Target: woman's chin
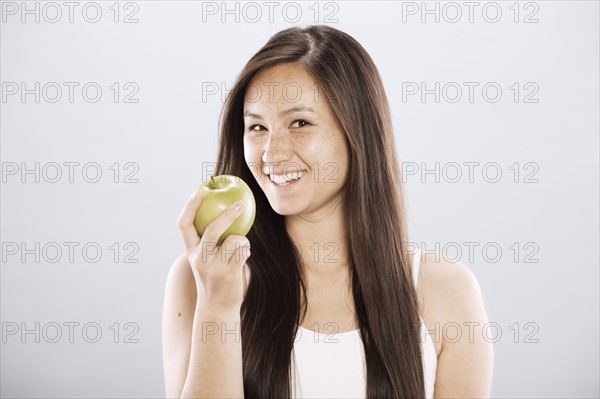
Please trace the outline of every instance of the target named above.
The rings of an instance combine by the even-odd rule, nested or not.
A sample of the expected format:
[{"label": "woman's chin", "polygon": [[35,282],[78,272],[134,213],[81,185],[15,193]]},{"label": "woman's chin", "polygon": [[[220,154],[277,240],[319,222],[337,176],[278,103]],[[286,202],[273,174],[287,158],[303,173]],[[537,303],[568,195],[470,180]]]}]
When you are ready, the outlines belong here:
[{"label": "woman's chin", "polygon": [[287,216],[296,215],[302,212],[304,208],[299,204],[297,200],[285,200],[268,198],[271,206],[274,211],[278,214],[282,216]]},{"label": "woman's chin", "polygon": [[299,211],[296,206],[288,206],[280,204],[274,204],[276,205],[271,204],[272,207],[274,211],[278,214],[282,216],[290,216],[295,215],[299,213]]}]

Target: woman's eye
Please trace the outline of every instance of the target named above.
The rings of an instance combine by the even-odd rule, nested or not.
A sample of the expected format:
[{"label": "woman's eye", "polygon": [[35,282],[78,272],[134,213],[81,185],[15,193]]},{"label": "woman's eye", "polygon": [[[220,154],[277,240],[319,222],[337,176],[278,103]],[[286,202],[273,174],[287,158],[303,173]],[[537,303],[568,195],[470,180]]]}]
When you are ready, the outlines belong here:
[{"label": "woman's eye", "polygon": [[310,123],[305,120],[297,120],[292,123],[292,127],[302,127],[310,125]]},{"label": "woman's eye", "polygon": [[247,130],[250,131],[255,131],[266,130],[266,128],[264,128],[264,126],[257,124],[249,126]]}]

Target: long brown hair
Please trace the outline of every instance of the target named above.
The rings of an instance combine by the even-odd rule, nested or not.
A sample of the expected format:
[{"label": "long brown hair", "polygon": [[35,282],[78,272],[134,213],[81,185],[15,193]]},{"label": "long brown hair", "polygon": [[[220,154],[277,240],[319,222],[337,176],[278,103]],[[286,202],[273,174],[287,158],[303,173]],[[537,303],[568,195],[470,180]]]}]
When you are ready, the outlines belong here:
[{"label": "long brown hair", "polygon": [[299,255],[286,230],[283,217],[274,211],[245,161],[243,146],[243,107],[246,91],[253,77],[261,70],[282,63],[295,62],[302,66],[318,81],[341,128],[347,138],[350,156],[348,176],[343,192],[351,284],[359,329],[365,352],[368,398],[421,398],[425,396],[416,292],[412,282],[405,223],[401,178],[396,155],[388,103],[378,71],[370,56],[358,42],[347,34],[329,26],[311,26],[304,28],[289,28],[274,35],[247,63],[237,78],[227,98],[222,111],[216,174],[236,174],[250,185],[256,200],[256,219],[247,237],[251,244],[251,257],[246,261],[252,275],[241,309],[244,392],[246,398],[291,398],[291,354],[300,318],[301,298],[306,298],[305,286],[299,271]]}]

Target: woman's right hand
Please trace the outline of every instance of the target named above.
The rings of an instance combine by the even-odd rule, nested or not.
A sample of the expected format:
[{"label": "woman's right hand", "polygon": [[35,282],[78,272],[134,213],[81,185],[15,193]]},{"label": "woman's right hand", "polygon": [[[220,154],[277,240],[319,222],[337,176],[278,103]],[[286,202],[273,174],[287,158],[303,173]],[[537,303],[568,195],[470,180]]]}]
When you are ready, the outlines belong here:
[{"label": "woman's right hand", "polygon": [[245,262],[250,255],[250,242],[245,236],[229,235],[223,242],[221,246],[217,246],[218,239],[242,213],[244,205],[242,201],[233,204],[227,208],[211,223],[206,228],[204,234],[200,238],[193,224],[196,213],[202,201],[202,195],[201,191],[196,191],[188,200],[177,221],[177,225],[179,229],[183,240],[185,252],[195,278],[198,296],[198,303],[225,311],[239,311],[244,296],[243,277]]}]

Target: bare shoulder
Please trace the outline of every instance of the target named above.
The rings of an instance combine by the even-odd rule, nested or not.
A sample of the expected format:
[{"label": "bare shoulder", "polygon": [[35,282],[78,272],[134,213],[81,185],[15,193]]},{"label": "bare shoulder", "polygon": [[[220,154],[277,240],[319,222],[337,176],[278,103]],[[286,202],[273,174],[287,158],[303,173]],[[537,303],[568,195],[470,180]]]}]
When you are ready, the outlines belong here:
[{"label": "bare shoulder", "polygon": [[483,329],[488,320],[479,283],[472,271],[462,263],[443,258],[439,253],[431,252],[427,253],[423,252],[421,256],[421,264],[419,276],[418,293],[423,302],[423,318],[429,331],[433,331],[432,337],[438,358],[435,388],[436,397],[489,397],[493,366],[493,350],[491,342],[486,339]]},{"label": "bare shoulder", "polygon": [[190,264],[185,254],[181,254],[172,262],[167,279],[167,284],[165,294],[177,297],[186,302],[195,301],[196,297],[196,285]]},{"label": "bare shoulder", "polygon": [[459,318],[481,312],[483,308],[483,303],[480,286],[476,277],[468,267],[460,262],[445,258],[439,253],[422,251],[418,287],[424,299],[425,310],[439,322],[450,322],[455,318]]}]

